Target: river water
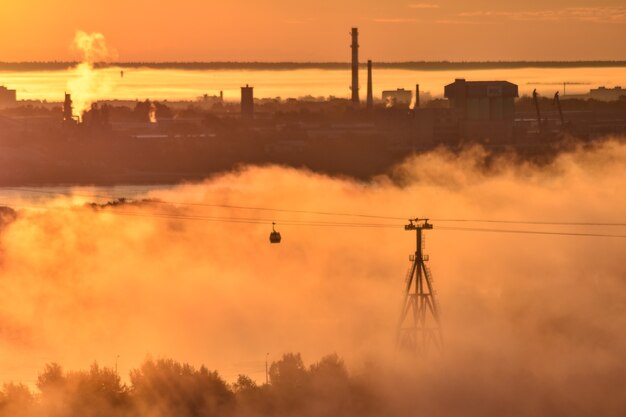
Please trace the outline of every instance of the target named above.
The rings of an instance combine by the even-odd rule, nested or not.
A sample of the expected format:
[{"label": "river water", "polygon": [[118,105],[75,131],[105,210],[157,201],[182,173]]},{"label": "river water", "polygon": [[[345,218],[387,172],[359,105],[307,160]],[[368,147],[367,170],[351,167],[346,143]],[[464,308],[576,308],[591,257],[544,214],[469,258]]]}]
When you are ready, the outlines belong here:
[{"label": "river water", "polygon": [[[78,84],[90,84],[89,100],[108,99],[135,100],[193,100],[204,94],[217,95],[223,90],[226,101],[239,101],[239,87],[247,84],[255,86],[255,97],[267,97],[296,98],[308,95],[316,97],[349,97],[350,72],[345,70],[300,69],[296,70],[193,70],[136,68],[126,68],[122,78],[120,68],[112,67],[95,71],[85,80],[85,74],[72,69],[59,71],[0,72],[0,83],[18,91],[18,99],[61,101],[72,80],[79,80]],[[374,69],[374,95],[380,99],[383,90],[400,88],[413,89],[419,83],[423,92],[437,98],[442,96],[444,86],[458,78],[465,78],[469,80],[507,80],[519,85],[521,95],[530,94],[535,87],[541,94],[552,96],[558,89],[562,95],[565,81],[567,94],[587,93],[589,89],[601,86],[626,86],[626,67],[599,68],[595,67],[557,68],[423,70]],[[365,97],[366,73],[363,69],[360,73],[361,85],[361,98]]]}]

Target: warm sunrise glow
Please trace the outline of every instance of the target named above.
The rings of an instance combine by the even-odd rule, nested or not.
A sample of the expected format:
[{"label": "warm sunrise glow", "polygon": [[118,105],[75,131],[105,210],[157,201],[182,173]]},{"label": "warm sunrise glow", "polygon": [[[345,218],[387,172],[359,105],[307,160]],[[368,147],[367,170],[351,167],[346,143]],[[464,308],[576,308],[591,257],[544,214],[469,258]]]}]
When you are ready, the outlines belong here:
[{"label": "warm sunrise glow", "polygon": [[284,0],[0,0],[0,417],[618,417],[626,411],[626,252],[626,5],[623,0],[432,1]]},{"label": "warm sunrise glow", "polygon": [[626,39],[626,7],[622,0],[582,1],[557,0],[520,2],[443,0],[435,2],[413,2],[405,0],[390,0],[382,2],[344,1],[296,1],[274,0],[244,1],[186,0],[156,3],[151,0],[65,0],[61,3],[45,0],[3,0],[0,16],[0,61],[78,59],[70,49],[70,42],[76,29],[102,32],[117,49],[122,60],[134,61],[347,61],[345,53],[346,42],[342,37],[350,26],[358,26],[362,32],[363,52],[377,61],[451,60],[617,60],[625,58],[621,40]]}]

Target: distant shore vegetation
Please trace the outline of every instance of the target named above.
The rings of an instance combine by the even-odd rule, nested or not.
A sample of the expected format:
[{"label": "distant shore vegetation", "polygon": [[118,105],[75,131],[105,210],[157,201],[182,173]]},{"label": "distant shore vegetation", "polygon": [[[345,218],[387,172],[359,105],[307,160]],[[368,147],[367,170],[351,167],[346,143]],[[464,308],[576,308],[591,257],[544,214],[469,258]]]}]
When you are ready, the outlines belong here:
[{"label": "distant shore vegetation", "polygon": [[[406,62],[375,62],[374,66],[379,69],[392,69],[430,71],[440,71],[461,69],[466,70],[537,68],[607,68],[626,67],[626,61],[490,61],[478,62],[426,61],[410,61]],[[309,69],[332,70],[348,70],[351,64],[347,62],[111,62],[95,64],[99,68],[107,68],[111,67],[128,68],[169,69],[188,70],[288,70]],[[48,62],[0,62],[0,71],[62,71],[76,66],[79,62],[63,61],[50,61]],[[366,62],[361,62],[361,67],[366,68]]]}]

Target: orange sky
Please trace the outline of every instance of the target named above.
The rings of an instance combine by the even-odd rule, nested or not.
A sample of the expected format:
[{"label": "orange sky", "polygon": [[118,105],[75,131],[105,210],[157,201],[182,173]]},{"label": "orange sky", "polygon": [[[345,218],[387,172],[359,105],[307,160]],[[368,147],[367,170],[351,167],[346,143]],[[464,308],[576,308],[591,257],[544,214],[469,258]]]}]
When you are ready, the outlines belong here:
[{"label": "orange sky", "polygon": [[626,6],[623,0],[528,0],[516,3],[497,0],[384,0],[302,0],[191,0],[165,1],[143,0],[0,0],[0,61],[64,60],[76,58],[70,47],[76,29],[102,32],[123,61],[226,61],[348,61],[349,27],[358,26],[361,31],[362,56],[382,61],[433,60],[563,60],[626,59],[623,41],[626,37]]}]

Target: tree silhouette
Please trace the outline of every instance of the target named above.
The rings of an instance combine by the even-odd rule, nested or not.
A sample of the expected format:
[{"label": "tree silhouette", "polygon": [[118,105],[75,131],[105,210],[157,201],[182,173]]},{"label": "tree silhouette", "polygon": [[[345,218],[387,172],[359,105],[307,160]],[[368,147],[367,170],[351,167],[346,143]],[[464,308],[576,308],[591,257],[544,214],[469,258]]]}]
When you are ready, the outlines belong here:
[{"label": "tree silhouette", "polygon": [[276,396],[277,408],[292,412],[303,408],[306,395],[306,389],[308,381],[308,375],[304,365],[300,354],[287,353],[278,361],[271,364],[269,371],[269,376],[272,387]]},{"label": "tree silhouette", "polygon": [[43,372],[38,376],[37,385],[41,392],[41,407],[46,411],[46,415],[52,417],[99,417],[122,416],[126,414],[129,405],[127,389],[121,383],[119,376],[114,370],[93,364],[88,371],[81,371],[64,373],[61,367],[55,363],[47,364]]},{"label": "tree silhouette", "polygon": [[129,386],[124,385],[114,370],[94,364],[87,370],[65,372],[58,363],[48,363],[39,375],[36,384],[41,394],[35,395],[24,385],[6,384],[0,392],[0,417],[234,417],[275,417],[288,416],[315,417],[319,416],[340,417],[388,415],[391,410],[381,394],[381,387],[377,372],[354,376],[349,373],[344,362],[335,354],[326,356],[306,369],[300,353],[288,353],[272,364],[269,370],[270,384],[258,385],[250,376],[240,375],[231,387],[218,374],[203,367],[198,368],[169,359],[147,360],[138,368],[131,371]]},{"label": "tree silhouette", "polygon": [[249,377],[245,375],[239,375],[237,381],[233,386],[237,399],[237,414],[248,417],[255,416],[270,416],[275,414],[275,399],[272,391],[272,387],[268,385],[259,386]]},{"label": "tree silhouette", "polygon": [[234,395],[224,380],[222,380],[216,372],[209,372],[204,366],[197,370],[189,364],[182,364],[169,359],[156,360],[148,360],[138,369],[131,371],[131,391],[134,398],[136,408],[144,415],[170,415],[179,417],[204,416],[224,416],[232,413],[235,404]]},{"label": "tree silhouette", "polygon": [[32,415],[33,411],[34,399],[33,395],[25,385],[9,383],[4,385],[2,390],[0,393],[0,416],[5,417],[27,417]]}]

